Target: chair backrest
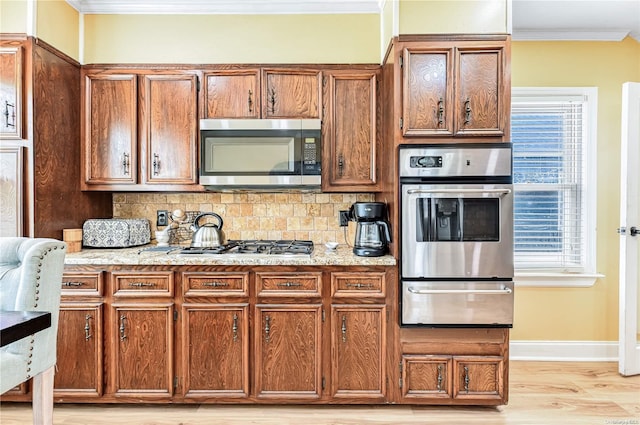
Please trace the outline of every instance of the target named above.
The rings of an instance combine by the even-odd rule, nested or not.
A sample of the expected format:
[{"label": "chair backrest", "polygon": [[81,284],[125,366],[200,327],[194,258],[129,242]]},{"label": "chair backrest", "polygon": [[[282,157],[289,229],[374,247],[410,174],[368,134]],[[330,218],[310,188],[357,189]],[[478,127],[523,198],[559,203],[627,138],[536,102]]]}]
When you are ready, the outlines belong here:
[{"label": "chair backrest", "polygon": [[59,240],[44,238],[0,237],[0,309],[20,311],[47,311],[51,313],[51,327],[30,337],[8,345],[2,348],[18,354],[31,351],[31,371],[33,375],[54,365],[56,361],[56,345],[62,278],[67,244]]}]

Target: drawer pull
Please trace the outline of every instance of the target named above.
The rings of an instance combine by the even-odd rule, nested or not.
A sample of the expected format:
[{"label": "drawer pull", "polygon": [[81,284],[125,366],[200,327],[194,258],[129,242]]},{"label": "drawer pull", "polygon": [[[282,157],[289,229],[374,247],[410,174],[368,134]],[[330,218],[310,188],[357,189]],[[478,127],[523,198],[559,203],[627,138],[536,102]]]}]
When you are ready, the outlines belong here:
[{"label": "drawer pull", "polygon": [[408,288],[408,291],[415,294],[496,294],[500,295],[507,294],[511,294],[512,290],[506,286],[500,289],[437,289],[418,289],[411,287]]},{"label": "drawer pull", "polygon": [[62,283],[62,286],[71,287],[80,287],[84,285],[84,283],[82,282],[77,282],[67,281]]},{"label": "drawer pull", "polygon": [[222,282],[205,282],[201,285],[207,287],[225,287],[229,286],[228,283]]},{"label": "drawer pull", "polygon": [[157,285],[155,283],[147,282],[132,282],[128,284],[131,287],[153,287]]},{"label": "drawer pull", "polygon": [[443,376],[442,371],[443,373],[443,365],[441,364],[439,364],[437,370],[438,368],[437,383],[437,391],[442,391],[442,386]]},{"label": "drawer pull", "polygon": [[464,389],[468,395],[469,391],[469,385],[470,381],[469,372],[469,368],[466,366],[464,366]]},{"label": "drawer pull", "polygon": [[373,288],[373,285],[369,283],[370,284],[354,283],[347,283],[346,286],[349,287],[354,287],[358,289],[365,288]]},{"label": "drawer pull", "polygon": [[303,286],[299,283],[291,282],[287,282],[283,283],[278,283],[277,286],[284,287],[298,287]]}]

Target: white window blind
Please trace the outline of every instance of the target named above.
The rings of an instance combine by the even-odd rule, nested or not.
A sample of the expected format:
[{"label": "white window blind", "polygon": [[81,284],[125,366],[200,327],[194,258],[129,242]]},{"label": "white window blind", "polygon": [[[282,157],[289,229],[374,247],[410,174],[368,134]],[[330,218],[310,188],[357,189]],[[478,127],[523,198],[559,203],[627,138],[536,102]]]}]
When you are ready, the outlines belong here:
[{"label": "white window blind", "polygon": [[592,269],[593,256],[590,218],[587,192],[590,188],[588,182],[588,145],[590,137],[589,115],[589,96],[578,93],[569,94],[552,89],[550,93],[543,90],[518,92],[515,88],[512,100],[511,127],[513,147],[514,203],[514,231],[515,265],[517,269],[540,269],[564,272],[583,272]]}]

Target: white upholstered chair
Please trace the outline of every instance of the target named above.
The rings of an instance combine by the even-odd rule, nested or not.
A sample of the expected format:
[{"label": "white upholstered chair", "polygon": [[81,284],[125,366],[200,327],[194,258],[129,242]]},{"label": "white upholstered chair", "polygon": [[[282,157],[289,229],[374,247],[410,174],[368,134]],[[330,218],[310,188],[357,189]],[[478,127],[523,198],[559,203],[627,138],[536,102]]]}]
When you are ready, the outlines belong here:
[{"label": "white upholstered chair", "polygon": [[34,425],[51,424],[53,411],[53,382],[56,359],[56,344],[62,277],[66,247],[65,243],[54,239],[13,237],[1,237],[0,242],[0,310],[19,311],[46,311],[51,313],[51,327],[0,348],[0,395],[33,377],[33,411]]}]

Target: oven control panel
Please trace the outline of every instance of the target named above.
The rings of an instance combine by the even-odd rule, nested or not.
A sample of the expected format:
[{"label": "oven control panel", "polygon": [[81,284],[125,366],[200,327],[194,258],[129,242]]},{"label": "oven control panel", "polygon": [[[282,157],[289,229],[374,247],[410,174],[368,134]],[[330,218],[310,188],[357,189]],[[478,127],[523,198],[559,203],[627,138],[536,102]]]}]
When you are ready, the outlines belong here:
[{"label": "oven control panel", "polygon": [[511,144],[504,143],[499,145],[495,144],[480,146],[476,145],[470,146],[466,145],[438,146],[421,146],[401,147],[399,151],[399,177],[437,178],[448,177],[511,177],[512,165],[512,157]]},{"label": "oven control panel", "polygon": [[410,156],[410,168],[442,168],[442,156]]}]

